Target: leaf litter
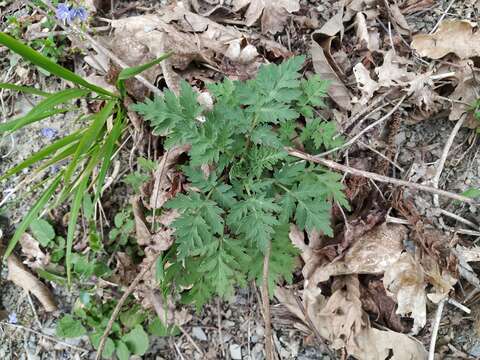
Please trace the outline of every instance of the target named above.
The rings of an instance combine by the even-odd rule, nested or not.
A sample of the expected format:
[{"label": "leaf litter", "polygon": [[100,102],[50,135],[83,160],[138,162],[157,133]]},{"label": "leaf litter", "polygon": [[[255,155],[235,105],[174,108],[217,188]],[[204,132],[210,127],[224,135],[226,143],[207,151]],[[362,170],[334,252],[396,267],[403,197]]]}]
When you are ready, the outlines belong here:
[{"label": "leaf litter", "polygon": [[[312,326],[333,347],[359,359],[424,359],[427,355],[424,345],[412,337],[424,329],[428,321],[427,302],[437,303],[454,293],[460,275],[466,271],[476,276],[470,264],[479,261],[478,250],[457,246],[453,252],[441,231],[435,231],[417,222],[406,225],[391,224],[379,221],[371,225],[360,223],[348,240],[345,227],[353,225],[347,215],[346,222],[336,219],[341,225],[331,243],[322,234],[306,233],[291,225],[290,240],[300,250],[302,279],[298,281],[303,312],[287,288],[277,288],[276,297],[301,321],[300,328],[306,332]],[[340,10],[308,39],[313,71],[332,82],[328,91],[336,111],[350,116],[383,95],[391,93],[389,101],[402,92],[408,95],[406,107],[415,119],[424,120],[447,109],[450,120],[457,120],[462,116],[471,116],[470,126],[476,125],[467,105],[477,98],[478,88],[472,58],[478,57],[478,32],[475,25],[465,20],[444,20],[433,34],[416,34],[412,38],[408,15],[432,6],[432,1],[409,1],[396,3],[352,0],[341,2]],[[238,79],[248,78],[265,62],[284,58],[290,54],[285,45],[263,38],[261,42],[254,29],[269,36],[283,32],[291,19],[301,12],[300,2],[295,0],[272,2],[261,0],[239,0],[233,2],[233,8],[217,5],[205,8],[193,1],[193,10],[188,10],[180,3],[163,8],[161,13],[135,16],[112,20],[113,35],[102,39],[104,44],[129,65],[147,62],[170,49],[175,52],[170,60],[147,71],[144,76],[154,84],[161,76],[172,91],[178,90],[179,80],[193,68],[193,78],[200,78],[201,68],[207,67],[215,72],[234,68],[236,73],[222,72]],[[129,273],[145,266],[158,252],[167,250],[173,243],[171,223],[179,215],[172,211],[163,212],[157,218],[145,217],[145,210],[159,209],[183,187],[189,186],[176,170],[176,166],[188,148],[177,148],[161,157],[148,185],[142,189],[142,196],[131,199],[135,222],[136,240],[146,253],[141,265],[134,265],[127,254],[118,252],[119,274],[128,282]],[[10,279],[21,286],[27,281],[46,308],[53,309],[49,293],[17,262],[12,260]],[[32,269],[48,265],[49,259],[32,236],[26,234],[21,241],[25,262]],[[134,295],[148,308],[160,305],[151,300],[151,292],[155,287],[155,275],[152,270]],[[117,70],[113,64],[103,61],[103,69],[97,68],[97,82],[112,83]],[[226,12],[242,21],[247,32],[215,20],[214,14]],[[173,320],[176,310],[172,299],[168,299],[166,322],[184,324],[192,317],[183,314],[178,321]],[[143,99],[149,92],[133,80],[127,88],[135,99]],[[419,65],[407,45],[425,59],[446,60],[443,64]],[[387,19],[393,28],[392,35],[379,25],[376,18]],[[199,92],[199,94],[208,107],[211,101],[208,92]],[[153,221],[161,225],[161,230],[152,233],[151,228]],[[381,323],[395,331],[379,329],[377,321]],[[417,245],[413,251],[407,244],[412,241]]]}]

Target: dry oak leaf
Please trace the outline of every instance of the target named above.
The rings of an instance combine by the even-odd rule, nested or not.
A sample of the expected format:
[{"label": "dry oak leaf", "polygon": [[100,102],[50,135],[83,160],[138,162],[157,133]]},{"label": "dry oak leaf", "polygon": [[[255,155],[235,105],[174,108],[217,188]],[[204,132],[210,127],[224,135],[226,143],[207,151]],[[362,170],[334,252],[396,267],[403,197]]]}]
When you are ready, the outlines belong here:
[{"label": "dry oak leaf", "polygon": [[308,279],[311,283],[310,286],[316,286],[318,283],[326,281],[332,276],[352,274],[382,274],[394,264],[400,258],[403,248],[403,242],[407,235],[407,227],[397,224],[386,224],[384,223],[374,228],[358,238],[346,252],[343,259],[330,263],[324,266],[317,267]]},{"label": "dry oak leaf", "polygon": [[248,27],[254,25],[259,18],[261,18],[261,27],[263,34],[268,32],[274,34],[282,30],[287,20],[288,14],[299,11],[300,7],[299,0],[277,0],[273,1],[269,0],[251,0],[248,8],[245,14],[245,23]]},{"label": "dry oak leaf", "polygon": [[370,76],[369,72],[362,63],[358,63],[358,64],[354,66],[353,70],[355,78],[356,79],[358,88],[362,91],[362,96],[359,102],[360,104],[364,105],[372,98],[374,93],[380,88],[380,85],[374,80]]},{"label": "dry oak leaf", "polygon": [[29,292],[35,296],[44,308],[46,312],[52,312],[58,310],[52,294],[46,285],[45,285],[31,273],[27,269],[16,256],[12,254],[7,258],[8,272],[7,280],[11,281],[16,285],[22,288],[26,291]]},{"label": "dry oak leaf", "polygon": [[312,320],[322,336],[330,340],[335,349],[345,348],[347,354],[361,360],[384,360],[388,359],[403,360],[415,360],[426,359],[426,352],[422,344],[416,340],[404,334],[374,329],[370,326],[368,315],[362,309],[362,304],[360,297],[359,281],[355,274],[334,280],[332,287],[333,294],[328,300],[325,306]]},{"label": "dry oak leaf", "polygon": [[415,261],[411,254],[404,252],[400,258],[385,271],[383,282],[388,294],[396,299],[398,305],[396,313],[403,316],[408,316],[414,319],[414,324],[411,332],[415,334],[426,324],[426,311],[425,276],[424,271],[421,265]]},{"label": "dry oak leaf", "polygon": [[351,96],[350,92],[345,85],[340,79],[329,63],[321,46],[313,40],[310,49],[313,66],[315,71],[322,79],[331,81],[327,91],[332,100],[343,110],[350,110],[352,106],[351,101],[352,96]]},{"label": "dry oak leaf", "polygon": [[439,59],[450,53],[453,53],[462,59],[480,56],[480,33],[475,24],[465,20],[448,20],[442,22],[436,32],[432,34],[424,34],[414,35],[411,47],[417,51],[423,57],[427,57],[433,59]]},{"label": "dry oak leaf", "polygon": [[28,233],[24,233],[21,237],[19,241],[21,246],[22,252],[27,258],[27,260],[23,262],[32,269],[43,268],[50,263],[50,255],[44,253],[40,248],[39,242]]}]

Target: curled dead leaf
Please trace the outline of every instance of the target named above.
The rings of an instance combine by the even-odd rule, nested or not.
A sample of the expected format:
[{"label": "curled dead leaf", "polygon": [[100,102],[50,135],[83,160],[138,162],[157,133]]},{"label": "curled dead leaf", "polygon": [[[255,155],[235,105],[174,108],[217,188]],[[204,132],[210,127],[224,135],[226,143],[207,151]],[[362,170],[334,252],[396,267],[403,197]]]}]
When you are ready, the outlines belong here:
[{"label": "curled dead leaf", "polygon": [[299,0],[278,0],[274,1],[262,0],[251,0],[248,8],[245,14],[245,22],[247,26],[253,26],[261,17],[261,28],[263,33],[270,33],[274,34],[280,31],[282,31],[287,20],[289,13],[297,12],[300,8]]},{"label": "curled dead leaf", "polygon": [[21,246],[22,252],[27,258],[27,260],[23,262],[32,269],[44,268],[46,266],[50,263],[50,256],[44,253],[40,248],[39,242],[28,233],[24,233],[21,237],[19,242]]},{"label": "curled dead leaf", "polygon": [[414,320],[412,331],[415,335],[426,323],[426,312],[425,275],[422,266],[415,261],[411,254],[407,253],[403,253],[400,258],[385,271],[383,282],[385,288],[389,294],[395,298],[398,304],[396,313],[405,316],[411,316]]},{"label": "curled dead leaf", "polygon": [[439,59],[450,53],[457,55],[461,59],[465,59],[480,56],[480,33],[477,29],[477,25],[465,20],[445,20],[440,25],[435,33],[431,34],[419,34],[414,36],[411,45],[422,57],[427,57],[433,59]]},{"label": "curled dead leaf", "polygon": [[340,79],[329,63],[324,53],[324,51],[320,45],[314,41],[312,42],[310,50],[312,57],[312,61],[315,72],[323,79],[330,81],[330,85],[327,91],[332,100],[341,108],[345,110],[350,110],[352,106],[351,103],[351,95],[345,84]]},{"label": "curled dead leaf", "polygon": [[45,285],[32,274],[26,268],[15,255],[11,255],[7,258],[8,272],[7,280],[11,281],[16,285],[22,288],[26,291],[29,292],[35,296],[44,308],[46,312],[52,312],[58,310],[52,294],[46,285]]},{"label": "curled dead leaf", "polygon": [[378,90],[380,86],[375,80],[371,79],[369,71],[365,67],[362,63],[358,63],[358,64],[354,66],[353,70],[355,78],[356,79],[358,88],[362,91],[362,97],[359,101],[360,104],[364,105],[372,98],[374,93]]},{"label": "curled dead leaf", "polygon": [[353,274],[382,274],[394,264],[400,257],[403,247],[403,242],[407,235],[407,227],[397,224],[385,224],[385,223],[374,228],[358,238],[346,252],[343,259],[326,264],[326,265],[317,267],[308,279],[311,283],[310,286],[315,286],[321,282],[327,281],[331,276]]}]

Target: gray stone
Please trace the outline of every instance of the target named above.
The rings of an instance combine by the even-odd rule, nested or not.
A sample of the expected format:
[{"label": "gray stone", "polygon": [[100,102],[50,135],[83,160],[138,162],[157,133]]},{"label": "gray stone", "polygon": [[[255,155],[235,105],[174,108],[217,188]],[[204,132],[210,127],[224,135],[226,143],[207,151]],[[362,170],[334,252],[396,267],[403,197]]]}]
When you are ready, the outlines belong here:
[{"label": "gray stone", "polygon": [[233,360],[242,360],[242,357],[241,346],[237,344],[231,344],[229,347],[229,349],[230,355]]},{"label": "gray stone", "polygon": [[197,339],[201,341],[207,341],[208,339],[205,333],[201,327],[193,327],[192,330],[192,336]]}]

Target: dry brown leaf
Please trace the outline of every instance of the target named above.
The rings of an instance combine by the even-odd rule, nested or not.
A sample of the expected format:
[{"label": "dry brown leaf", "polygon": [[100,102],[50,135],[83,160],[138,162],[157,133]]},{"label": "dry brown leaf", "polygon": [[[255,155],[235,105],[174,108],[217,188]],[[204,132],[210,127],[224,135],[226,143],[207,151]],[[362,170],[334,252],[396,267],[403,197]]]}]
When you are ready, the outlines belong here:
[{"label": "dry brown leaf", "polygon": [[379,50],[379,34],[376,28],[370,29],[368,27],[366,16],[361,12],[357,12],[355,19],[355,25],[357,38],[361,49],[367,49],[370,51],[375,51]]},{"label": "dry brown leaf", "polygon": [[407,229],[405,226],[396,224],[385,224],[385,223],[374,228],[354,241],[352,246],[347,250],[343,259],[316,268],[312,275],[307,278],[311,286],[316,286],[318,283],[327,281],[331,276],[353,274],[381,274],[389,268],[399,259],[403,248],[403,243],[407,234]]},{"label": "dry brown leaf", "polygon": [[27,260],[23,262],[29,267],[33,269],[43,268],[50,263],[50,255],[44,253],[40,248],[39,242],[28,233],[24,233],[21,237],[19,241],[22,249],[22,253],[27,257]]},{"label": "dry brown leaf", "polygon": [[245,22],[247,26],[253,26],[261,16],[261,28],[263,33],[270,33],[274,34],[284,29],[285,23],[289,14],[300,10],[299,0],[278,0],[274,1],[264,0],[251,0],[248,8],[245,14]]},{"label": "dry brown leaf", "polygon": [[8,272],[7,280],[11,281],[16,285],[22,288],[26,291],[29,292],[35,296],[44,308],[46,312],[52,312],[58,310],[52,294],[48,288],[32,274],[28,270],[15,255],[11,255],[7,258]]},{"label": "dry brown leaf", "polygon": [[384,3],[388,6],[388,10],[392,19],[393,19],[393,24],[395,28],[400,34],[405,35],[409,35],[410,33],[410,29],[409,25],[397,4],[393,3],[386,2]]},{"label": "dry brown leaf", "polygon": [[426,323],[426,312],[425,275],[422,266],[415,261],[411,254],[407,253],[403,253],[400,258],[385,271],[383,282],[386,290],[396,299],[398,306],[396,313],[405,316],[411,316],[414,320],[412,331],[415,335]]},{"label": "dry brown leaf", "polygon": [[168,155],[164,155],[160,161],[154,174],[154,185],[150,200],[149,205],[151,209],[158,208],[162,207],[165,202],[171,198],[171,194],[167,191],[171,186],[171,180],[169,179],[169,175],[177,161],[180,156],[189,150],[189,145],[185,145],[180,147],[176,147],[169,150]]},{"label": "dry brown leaf", "polygon": [[139,196],[135,196],[130,199],[130,201],[132,208],[135,222],[136,238],[138,244],[142,246],[146,246],[150,244],[152,236],[148,228],[145,223],[144,212],[141,206],[141,201]]},{"label": "dry brown leaf", "polygon": [[389,50],[384,57],[383,65],[375,69],[375,71],[378,77],[378,84],[383,87],[390,87],[398,85],[403,85],[408,82],[414,80],[417,75],[407,71],[406,66],[407,59],[397,56],[393,50]]},{"label": "dry brown leaf", "polygon": [[450,53],[456,54],[459,58],[464,59],[480,56],[480,32],[476,30],[476,24],[470,22],[465,20],[447,20],[442,22],[435,33],[431,34],[424,34],[414,35],[411,47],[417,51],[423,57],[427,57],[433,59],[439,59]]},{"label": "dry brown leaf", "polygon": [[471,110],[473,102],[477,100],[480,89],[477,79],[472,70],[473,65],[474,67],[473,61],[469,60],[459,61],[460,68],[457,68],[455,72],[455,78],[457,79],[458,83],[453,93],[448,97],[453,101],[451,111],[449,115],[449,119],[455,121],[459,119],[463,116],[467,116],[467,119],[465,119],[464,126],[471,128],[475,128],[478,127],[478,120],[475,119],[474,114]]},{"label": "dry brown leaf", "polygon": [[333,293],[321,311],[312,314],[312,320],[318,331],[324,338],[329,339],[335,349],[345,348],[347,354],[359,359],[377,360],[394,359],[399,360],[426,359],[426,352],[422,344],[416,340],[404,334],[388,331],[383,331],[371,328],[368,316],[362,309],[358,278],[354,275],[335,279],[332,287]]},{"label": "dry brown leaf", "polygon": [[358,64],[354,66],[353,70],[355,78],[356,79],[358,88],[362,91],[362,97],[359,101],[360,104],[364,105],[372,98],[374,93],[378,90],[380,86],[375,80],[371,79],[369,71],[365,67],[362,63],[358,63]]},{"label": "dry brown leaf", "polygon": [[324,50],[314,40],[312,42],[310,50],[312,57],[312,61],[315,72],[324,80],[330,80],[330,85],[327,91],[329,95],[338,106],[344,110],[350,110],[352,106],[351,101],[351,94],[343,82],[339,78],[329,63],[324,53]]},{"label": "dry brown leaf", "polygon": [[344,1],[341,1],[339,6],[340,8],[337,14],[330,18],[319,30],[315,31],[315,33],[323,34],[328,37],[332,37],[340,33],[340,42],[343,38],[344,32],[343,20],[344,8]]}]

